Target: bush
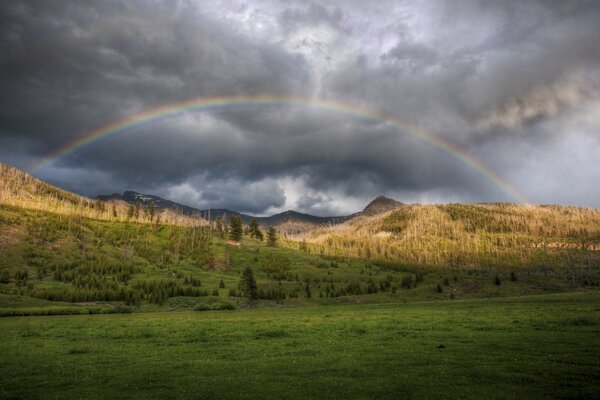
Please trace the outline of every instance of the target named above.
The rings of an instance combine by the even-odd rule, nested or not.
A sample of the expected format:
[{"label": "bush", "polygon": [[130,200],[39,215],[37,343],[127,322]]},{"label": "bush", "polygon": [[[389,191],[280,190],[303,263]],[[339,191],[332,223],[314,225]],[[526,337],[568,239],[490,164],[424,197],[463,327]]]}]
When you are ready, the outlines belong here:
[{"label": "bush", "polygon": [[499,286],[501,285],[501,281],[498,274],[496,274],[495,279],[495,285]]},{"label": "bush", "polygon": [[517,280],[517,277],[514,271],[511,271],[510,274],[510,280],[514,282],[518,281]]},{"label": "bush", "polygon": [[437,287],[436,289],[438,293],[443,293],[443,289],[441,285],[438,282]]},{"label": "bush", "polygon": [[412,274],[403,274],[403,275],[400,282],[400,286],[403,288],[409,289],[413,287],[415,282],[414,275]]},{"label": "bush", "polygon": [[218,303],[213,305],[212,308],[214,310],[235,310],[236,308],[237,307],[233,304],[228,302],[221,302],[223,303]]}]

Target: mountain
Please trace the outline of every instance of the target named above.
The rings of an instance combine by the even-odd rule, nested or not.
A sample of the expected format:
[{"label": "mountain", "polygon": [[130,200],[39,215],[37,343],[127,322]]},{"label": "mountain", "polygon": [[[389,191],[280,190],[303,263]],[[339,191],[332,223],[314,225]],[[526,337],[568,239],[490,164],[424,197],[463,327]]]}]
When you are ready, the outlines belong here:
[{"label": "mountain", "polygon": [[152,204],[159,210],[169,210],[189,216],[198,216],[204,218],[204,216],[200,210],[156,196],[152,195],[139,193],[134,191],[125,191],[122,195],[115,193],[108,195],[99,195],[95,199],[108,202],[113,201],[123,201],[129,204],[133,204],[140,203],[144,208]]},{"label": "mountain", "polygon": [[377,197],[367,205],[363,211],[345,216],[330,216],[320,217],[291,210],[265,217],[254,216],[223,208],[209,209],[198,209],[156,196],[132,191],[126,191],[122,194],[100,195],[95,198],[99,200],[108,202],[115,201],[123,201],[129,204],[139,203],[145,207],[152,203],[160,210],[171,210],[189,216],[198,216],[204,219],[214,220],[220,216],[228,220],[232,215],[240,215],[244,224],[249,224],[254,217],[261,226],[267,227],[276,226],[280,231],[290,234],[299,234],[318,227],[325,227],[339,224],[362,215],[374,215],[392,210],[401,206],[401,202],[382,196]]},{"label": "mountain", "polygon": [[404,204],[393,199],[388,198],[384,196],[378,196],[366,206],[364,210],[359,214],[366,215],[374,215],[385,212],[394,210]]}]

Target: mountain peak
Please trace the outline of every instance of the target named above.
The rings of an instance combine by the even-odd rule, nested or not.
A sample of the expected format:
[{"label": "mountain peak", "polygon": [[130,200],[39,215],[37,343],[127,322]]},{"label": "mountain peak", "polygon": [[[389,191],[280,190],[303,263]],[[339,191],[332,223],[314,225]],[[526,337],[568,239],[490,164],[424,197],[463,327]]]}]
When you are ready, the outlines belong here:
[{"label": "mountain peak", "polygon": [[363,214],[368,215],[373,215],[384,212],[392,210],[404,204],[393,199],[380,195],[370,202],[363,210]]}]

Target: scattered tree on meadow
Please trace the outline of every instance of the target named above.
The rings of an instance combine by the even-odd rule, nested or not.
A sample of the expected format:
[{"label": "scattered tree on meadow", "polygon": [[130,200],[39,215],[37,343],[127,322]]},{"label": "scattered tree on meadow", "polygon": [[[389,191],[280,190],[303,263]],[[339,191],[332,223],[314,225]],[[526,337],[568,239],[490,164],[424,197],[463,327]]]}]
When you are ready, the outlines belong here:
[{"label": "scattered tree on meadow", "polygon": [[239,242],[242,240],[242,235],[243,231],[242,226],[242,221],[240,216],[238,215],[234,215],[231,217],[230,224],[229,235],[230,239]]},{"label": "scattered tree on meadow", "polygon": [[278,239],[276,231],[274,227],[272,225],[267,231],[267,245],[270,247],[276,247],[277,245],[277,239]]},{"label": "scattered tree on meadow", "polygon": [[495,279],[495,285],[499,286],[501,285],[501,281],[498,274],[496,274]]},{"label": "scattered tree on meadow", "polygon": [[262,241],[263,239],[263,235],[256,218],[253,218],[250,224],[249,228],[249,232],[251,237]]},{"label": "scattered tree on meadow", "polygon": [[243,272],[239,285],[239,289],[243,296],[247,299],[249,304],[253,304],[257,298],[257,285],[253,273],[252,269],[250,267],[246,267],[246,268]]}]

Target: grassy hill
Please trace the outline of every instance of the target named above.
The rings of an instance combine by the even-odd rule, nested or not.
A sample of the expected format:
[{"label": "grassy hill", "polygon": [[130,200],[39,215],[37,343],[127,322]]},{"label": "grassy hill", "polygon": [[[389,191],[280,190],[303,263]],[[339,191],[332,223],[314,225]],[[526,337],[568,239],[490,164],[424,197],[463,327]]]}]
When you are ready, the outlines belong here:
[{"label": "grassy hill", "polygon": [[393,211],[370,216],[362,216],[336,226],[317,229],[294,238],[299,245],[319,254],[338,255],[369,259],[374,263],[383,265],[408,264],[426,265],[454,269],[513,270],[526,270],[558,275],[587,284],[599,285],[598,272],[600,268],[600,211],[588,208],[558,206],[501,204],[449,204],[445,205],[405,205]]},{"label": "grassy hill", "polygon": [[167,224],[192,226],[206,224],[204,220],[168,210],[157,210],[151,219],[147,209],[137,209],[133,206],[121,201],[107,201],[95,200],[63,190],[40,180],[16,168],[0,162],[0,204],[16,206],[21,208],[41,210],[66,215],[74,215],[101,220],[139,222],[154,222],[158,221]]},{"label": "grassy hill", "polygon": [[171,308],[225,308],[243,304],[238,288],[241,270],[251,266],[257,279],[260,304],[304,304],[308,303],[406,301],[506,296],[600,285],[599,268],[600,217],[597,210],[569,207],[498,204],[482,205],[402,205],[381,198],[365,211],[342,224],[314,229],[302,235],[280,237],[278,248],[270,248],[264,243],[244,236],[242,247],[231,246],[203,221],[180,215],[169,217],[168,211],[152,216],[146,207],[132,213],[131,205],[122,206],[88,199],[56,188],[13,168],[2,165],[2,195],[0,209],[0,306],[5,314],[41,312],[37,308],[55,306],[66,312],[87,312],[89,307],[100,307],[100,312],[126,307],[138,309]]}]

